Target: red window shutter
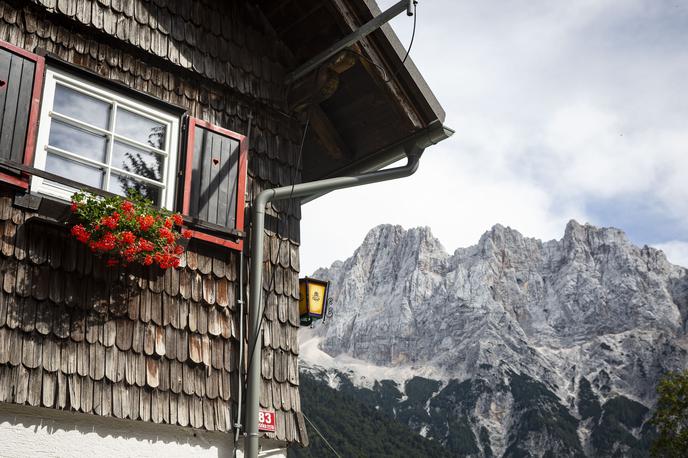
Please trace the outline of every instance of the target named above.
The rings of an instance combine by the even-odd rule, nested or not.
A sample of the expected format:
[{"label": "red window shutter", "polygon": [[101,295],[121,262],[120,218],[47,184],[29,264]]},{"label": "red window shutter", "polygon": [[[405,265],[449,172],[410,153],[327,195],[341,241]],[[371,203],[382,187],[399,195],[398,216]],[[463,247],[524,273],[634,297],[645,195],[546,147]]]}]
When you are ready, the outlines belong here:
[{"label": "red window shutter", "polygon": [[[26,51],[8,43],[0,41],[0,160],[26,165],[32,165],[35,148],[36,137],[45,64],[43,57]],[[0,180],[27,189],[29,183],[28,176],[12,172],[10,169],[1,169],[0,174]]]},{"label": "red window shutter", "polygon": [[192,117],[188,118],[182,206],[182,213],[200,222],[192,231],[193,237],[238,250],[243,249],[243,241],[230,233],[243,232],[246,183],[248,140],[245,136]]}]

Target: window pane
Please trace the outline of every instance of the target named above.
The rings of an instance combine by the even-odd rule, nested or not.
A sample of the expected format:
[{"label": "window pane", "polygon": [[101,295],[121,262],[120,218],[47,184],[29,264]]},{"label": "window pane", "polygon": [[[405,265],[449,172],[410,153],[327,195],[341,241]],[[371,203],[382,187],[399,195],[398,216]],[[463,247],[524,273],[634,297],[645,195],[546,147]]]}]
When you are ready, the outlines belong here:
[{"label": "window pane", "polygon": [[59,113],[88,123],[95,126],[103,128],[107,128],[109,119],[110,109],[110,104],[101,100],[94,98],[65,86],[58,84],[56,86],[54,99],[53,110]]},{"label": "window pane", "polygon": [[125,196],[129,190],[136,191],[144,197],[153,201],[155,205],[160,205],[161,195],[161,188],[142,182],[130,177],[113,173],[112,172],[110,179],[109,191],[119,195]]},{"label": "window pane", "polygon": [[53,119],[50,125],[49,145],[98,161],[105,163],[107,139],[102,136],[93,134]]},{"label": "window pane", "polygon": [[52,173],[98,188],[102,188],[103,184],[103,174],[102,170],[49,153],[47,153],[46,164],[45,170]]},{"label": "window pane", "polygon": [[114,142],[112,161],[112,166],[157,181],[161,181],[165,157],[160,155],[143,150],[120,142]]},{"label": "window pane", "polygon": [[117,113],[115,131],[118,134],[151,146],[160,149],[165,149],[166,131],[166,125],[118,107]]}]

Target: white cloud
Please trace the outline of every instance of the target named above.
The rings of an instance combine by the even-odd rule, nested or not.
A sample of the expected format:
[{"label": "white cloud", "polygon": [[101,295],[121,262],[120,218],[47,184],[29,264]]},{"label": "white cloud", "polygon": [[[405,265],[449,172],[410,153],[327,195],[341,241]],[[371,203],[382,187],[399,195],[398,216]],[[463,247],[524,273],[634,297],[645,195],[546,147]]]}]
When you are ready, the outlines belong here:
[{"label": "white cloud", "polygon": [[450,145],[428,150],[422,159],[420,168],[416,175],[405,179],[334,192],[303,207],[302,236],[302,263],[305,273],[311,273],[315,268],[328,265],[336,259],[346,259],[360,243],[368,230],[375,225],[384,223],[399,224],[407,228],[424,225],[429,225],[448,251],[477,243],[482,233],[497,223],[512,226],[527,235],[548,239],[562,237],[566,222],[573,217],[586,221],[583,212],[574,206],[556,208],[551,197],[546,191],[526,181],[517,179],[496,166],[490,172],[488,167],[481,171],[480,161],[467,158],[465,167],[456,168],[446,167],[454,154]]},{"label": "white cloud", "polygon": [[[526,235],[548,239],[562,235],[566,221],[572,218],[597,224],[620,225],[602,215],[585,213],[594,202],[639,196],[683,229],[688,229],[688,133],[684,127],[688,114],[688,91],[682,90],[688,69],[688,57],[682,44],[688,41],[688,4],[639,0],[582,0],[563,2],[521,0],[455,1],[419,2],[418,31],[411,55],[447,112],[447,124],[457,130],[455,137],[427,150],[416,176],[399,181],[334,193],[304,206],[302,264],[307,271],[350,255],[371,227],[379,223],[398,223],[407,226],[429,225],[448,250],[476,243],[480,235],[497,222],[514,227]],[[404,43],[408,43],[411,21],[403,15],[392,23]],[[633,216],[650,231],[654,222],[643,215]],[[381,9],[395,1],[384,0]],[[666,242],[649,239],[639,243]]]},{"label": "white cloud", "polygon": [[688,242],[682,241],[671,241],[666,243],[654,244],[653,246],[663,251],[670,262],[684,267],[688,267]]}]

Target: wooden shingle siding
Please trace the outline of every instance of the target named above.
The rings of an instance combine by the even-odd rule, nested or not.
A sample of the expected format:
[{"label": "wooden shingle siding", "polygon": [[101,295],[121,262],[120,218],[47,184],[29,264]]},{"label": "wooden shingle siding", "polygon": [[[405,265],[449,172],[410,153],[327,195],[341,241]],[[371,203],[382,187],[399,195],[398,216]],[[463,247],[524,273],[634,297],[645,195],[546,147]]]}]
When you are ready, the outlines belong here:
[{"label": "wooden shingle siding", "polygon": [[[237,408],[231,401],[238,367],[238,327],[235,303],[237,255],[228,250],[226,261],[192,250],[186,252],[181,270],[162,270],[132,266],[126,269],[108,269],[83,246],[68,237],[66,229],[48,225],[35,215],[13,208],[9,196],[0,199],[0,225],[2,237],[0,308],[0,401],[80,411],[87,413],[186,426],[187,422],[193,427],[224,431],[231,429],[232,412]],[[274,275],[270,280],[281,293],[265,290],[266,318],[262,340],[263,346],[261,406],[276,409],[285,423],[284,434],[274,436],[288,441],[297,440],[294,415],[301,408],[298,387],[298,311],[297,307],[298,275],[291,264],[291,256],[283,255],[295,248],[286,241],[272,244],[267,256],[279,261],[270,269]]]},{"label": "wooden shingle siding", "polygon": [[[0,401],[30,404],[140,420],[184,425],[178,419],[193,418],[196,427],[223,431],[231,429],[232,412],[237,408],[232,403],[232,384],[236,382],[238,335],[234,299],[218,302],[215,294],[199,294],[199,302],[180,299],[179,278],[200,275],[186,263],[184,269],[163,271],[148,268],[108,269],[84,247],[69,238],[65,229],[50,226],[11,206],[11,199],[3,196],[0,200],[2,233],[0,320]],[[224,276],[204,275],[204,290],[235,291],[236,257],[228,253],[226,260],[213,259],[195,252],[195,258],[225,263]]]},{"label": "wooden shingle siding", "polygon": [[[153,269],[110,270],[67,235],[65,230],[29,221],[33,215],[12,206],[10,196],[0,200],[0,402],[37,405],[128,419],[223,431],[231,430],[234,420],[238,362],[237,252],[216,248],[212,254],[193,247],[184,255],[182,268],[161,273]],[[243,2],[201,1],[34,0],[30,2],[0,0],[0,39],[33,52],[40,48],[62,60],[86,68],[104,77],[186,109],[191,116],[239,133],[246,133],[250,114],[254,120],[249,141],[248,193],[253,196],[262,190],[300,180],[300,171],[295,171],[301,130],[298,121],[283,114],[284,95],[281,45],[260,27],[261,19]],[[262,342],[264,351],[271,352],[261,391],[261,405],[277,411],[278,431],[266,435],[282,440],[304,442],[298,385],[298,237],[300,208],[277,202],[268,207],[267,243],[278,251],[266,251],[266,277],[275,279],[265,285],[266,317]]]},{"label": "wooden shingle siding", "polygon": [[281,84],[286,71],[277,58],[286,54],[284,45],[262,30],[260,14],[249,6],[235,2],[172,0],[129,0],[125,2],[92,0],[31,0],[49,12],[67,17],[81,24],[95,29],[152,55],[199,74],[212,81],[244,93],[249,93],[261,101],[274,104],[283,99]]}]

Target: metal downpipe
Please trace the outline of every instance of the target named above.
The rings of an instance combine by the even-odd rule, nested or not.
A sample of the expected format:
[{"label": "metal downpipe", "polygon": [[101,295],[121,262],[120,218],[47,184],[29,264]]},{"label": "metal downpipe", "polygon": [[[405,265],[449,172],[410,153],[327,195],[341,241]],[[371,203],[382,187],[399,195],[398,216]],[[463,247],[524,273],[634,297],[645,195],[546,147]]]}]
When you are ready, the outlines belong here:
[{"label": "metal downpipe", "polygon": [[261,191],[255,199],[252,212],[251,261],[249,279],[249,353],[250,357],[247,389],[245,431],[245,455],[249,458],[258,458],[259,442],[258,422],[262,351],[260,343],[260,329],[263,307],[261,295],[262,291],[263,261],[263,237],[266,205],[271,201],[315,195],[341,189],[391,180],[410,176],[418,169],[420,157],[424,149],[413,145],[408,156],[408,163],[401,167],[370,172],[359,175],[337,177]]},{"label": "metal downpipe", "polygon": [[233,456],[236,457],[237,444],[239,440],[239,435],[242,428],[241,418],[243,382],[243,360],[244,320],[244,304],[243,291],[244,287],[243,283],[244,275],[244,251],[243,248],[240,252],[240,257],[239,261],[240,265],[239,272],[239,298],[237,302],[239,306],[239,315],[240,319],[239,328],[239,354],[238,358],[239,364],[238,372],[239,383],[237,387],[237,417],[233,426],[235,430],[234,445],[235,452]]}]

